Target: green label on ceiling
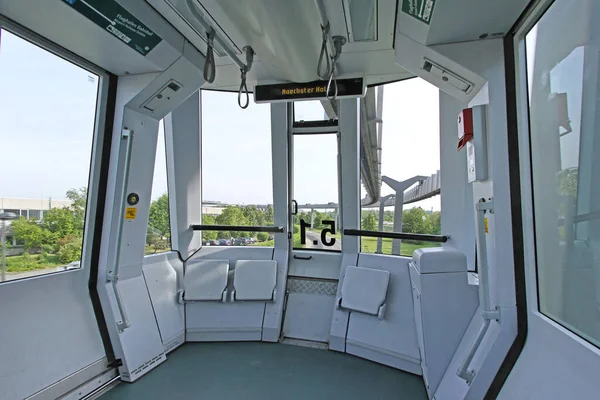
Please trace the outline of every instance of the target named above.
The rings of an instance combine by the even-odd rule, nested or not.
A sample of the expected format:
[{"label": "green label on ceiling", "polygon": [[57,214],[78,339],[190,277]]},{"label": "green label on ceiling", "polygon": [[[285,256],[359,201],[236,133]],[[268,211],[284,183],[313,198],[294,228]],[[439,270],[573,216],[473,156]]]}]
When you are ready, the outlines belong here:
[{"label": "green label on ceiling", "polygon": [[429,25],[435,4],[437,0],[402,0],[402,11],[411,16]]},{"label": "green label on ceiling", "polygon": [[64,2],[96,24],[109,32],[114,36],[144,56],[160,43],[162,39],[114,0],[63,0]]}]

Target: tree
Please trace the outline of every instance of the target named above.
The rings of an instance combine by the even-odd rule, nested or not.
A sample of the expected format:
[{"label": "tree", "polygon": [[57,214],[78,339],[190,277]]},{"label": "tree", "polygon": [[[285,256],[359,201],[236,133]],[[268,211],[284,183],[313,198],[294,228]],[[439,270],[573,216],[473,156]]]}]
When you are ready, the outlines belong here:
[{"label": "tree", "polygon": [[385,210],[384,213],[384,221],[389,222],[393,222],[394,218],[394,211],[392,210]]},{"label": "tree", "polygon": [[156,230],[161,237],[170,238],[170,229],[169,206],[168,194],[166,193],[155,200],[151,202],[150,206],[149,215],[149,226]]},{"label": "tree", "polygon": [[425,211],[420,207],[414,207],[403,212],[402,227],[402,231],[406,233],[424,233],[428,232],[425,221],[427,219]]},{"label": "tree", "polygon": [[68,264],[68,263],[80,260],[81,255],[82,251],[82,237],[75,237],[75,239],[71,241],[66,243],[59,248],[58,253],[59,260],[63,263]]},{"label": "tree", "polygon": [[70,208],[73,213],[75,224],[75,228],[83,233],[85,221],[86,204],[87,202],[87,187],[82,187],[78,189],[71,189],[67,191],[66,196],[72,203]]},{"label": "tree", "polygon": [[264,210],[265,225],[273,225],[274,223],[274,212],[273,207],[274,206],[270,205]]},{"label": "tree", "polygon": [[[248,220],[245,216],[240,207],[236,206],[227,206],[216,218],[217,225],[227,225],[231,226],[235,225],[244,226],[249,226]],[[234,232],[226,231],[218,231],[218,239],[227,239],[231,238]],[[249,232],[238,232],[237,235],[239,237],[249,237]]]},{"label": "tree", "polygon": [[43,244],[47,243],[51,240],[47,231],[42,228],[38,223],[32,220],[28,220],[24,217],[22,217],[12,222],[11,229],[16,239],[23,242],[25,250],[28,250],[34,248],[40,248]]},{"label": "tree", "polygon": [[[202,236],[204,240],[213,240],[217,239],[218,232],[216,231],[202,231]],[[215,223],[215,217],[211,215],[203,215],[202,219],[202,223],[205,225],[214,225]]]},{"label": "tree", "polygon": [[362,229],[366,230],[375,231],[377,230],[377,219],[374,211],[371,211],[364,213],[364,218],[363,216],[361,227],[362,225]]},{"label": "tree", "polygon": [[431,221],[430,225],[431,229],[430,233],[433,234],[437,235],[441,235],[441,212],[439,211],[434,211],[429,217],[430,221]]},{"label": "tree", "polygon": [[79,237],[83,237],[83,222],[78,220],[78,218],[70,208],[53,208],[43,213],[44,217],[41,223],[42,227],[53,234],[55,241],[69,235],[75,235]]},{"label": "tree", "polygon": [[258,233],[257,234],[257,240],[261,242],[268,240],[269,234],[265,232],[260,232]]}]

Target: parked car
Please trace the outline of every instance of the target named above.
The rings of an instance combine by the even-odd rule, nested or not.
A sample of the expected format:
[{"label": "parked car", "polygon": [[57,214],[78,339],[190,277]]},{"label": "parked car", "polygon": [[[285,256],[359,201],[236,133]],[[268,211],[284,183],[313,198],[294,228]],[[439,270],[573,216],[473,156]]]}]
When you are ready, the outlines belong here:
[{"label": "parked car", "polygon": [[237,246],[244,246],[251,243],[245,238],[236,238],[234,241],[234,245]]},{"label": "parked car", "polygon": [[207,242],[206,240],[206,245],[209,246],[218,246],[219,244],[217,240],[208,240]]},{"label": "parked car", "polygon": [[218,245],[221,246],[231,246],[231,240],[225,239],[221,239],[218,241]]}]

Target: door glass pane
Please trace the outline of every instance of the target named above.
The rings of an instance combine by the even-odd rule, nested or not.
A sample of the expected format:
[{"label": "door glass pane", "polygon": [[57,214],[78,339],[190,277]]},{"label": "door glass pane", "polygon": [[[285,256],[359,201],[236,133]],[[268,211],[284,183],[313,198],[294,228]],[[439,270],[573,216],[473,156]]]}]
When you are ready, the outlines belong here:
[{"label": "door glass pane", "polygon": [[597,104],[600,99],[600,83],[598,71],[600,32],[598,28],[600,20],[600,3],[590,0],[557,0],[526,37],[530,126],[530,134],[535,226],[535,235],[540,311],[596,345],[600,345],[600,190],[598,171],[600,167],[600,109]]},{"label": "door glass pane", "polygon": [[81,268],[91,155],[96,119],[99,76],[6,30],[0,30],[0,169],[2,173],[0,180],[0,212],[4,221],[0,221],[0,235],[6,239],[0,251],[4,256],[2,264],[3,280],[7,281]]},{"label": "door glass pane", "polygon": [[[245,110],[237,107],[237,93],[229,93],[213,91],[202,91],[202,194],[203,198],[202,211],[202,223],[206,225],[243,226],[270,226],[274,224],[270,105],[266,104],[255,104],[251,96],[249,107]],[[207,230],[202,232],[203,245],[208,246],[265,246],[270,247],[274,245],[274,237],[272,233],[258,232],[241,232],[233,230]]]},{"label": "door glass pane", "polygon": [[333,134],[320,134],[318,135],[295,135],[293,139],[294,163],[293,177],[294,191],[294,198],[298,204],[298,213],[294,218],[294,248],[336,251],[341,251],[341,236],[339,230],[338,201],[338,191],[337,136]]}]

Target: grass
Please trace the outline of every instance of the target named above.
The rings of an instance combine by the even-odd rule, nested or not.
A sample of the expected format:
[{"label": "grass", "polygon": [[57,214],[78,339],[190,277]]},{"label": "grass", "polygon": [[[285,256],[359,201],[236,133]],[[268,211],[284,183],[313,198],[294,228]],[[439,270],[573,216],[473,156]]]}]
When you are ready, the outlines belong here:
[{"label": "grass", "polygon": [[6,257],[7,267],[6,272],[25,272],[34,270],[50,268],[64,265],[64,263],[60,262],[58,255],[52,254],[48,254],[45,258],[41,255],[33,255],[25,254],[27,255],[13,256]]},{"label": "grass", "polygon": [[[401,247],[401,255],[404,256],[411,257],[414,251],[419,248],[432,247],[438,247],[441,245],[438,243],[428,242],[421,244],[417,244],[402,242]],[[377,249],[377,238],[365,237],[361,237],[361,251],[364,253],[375,253]],[[392,239],[388,239],[384,238],[382,244],[382,254],[391,254],[392,250]]]}]

